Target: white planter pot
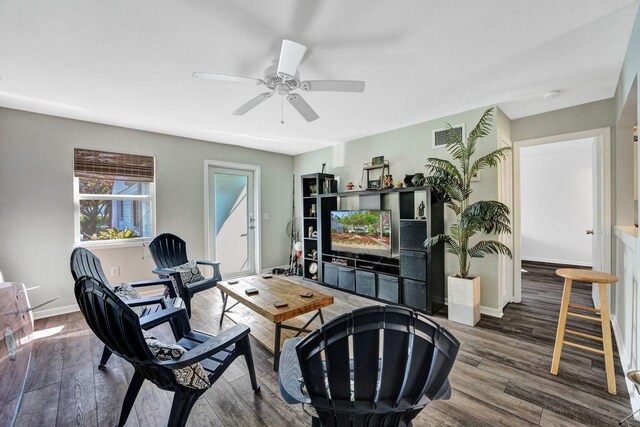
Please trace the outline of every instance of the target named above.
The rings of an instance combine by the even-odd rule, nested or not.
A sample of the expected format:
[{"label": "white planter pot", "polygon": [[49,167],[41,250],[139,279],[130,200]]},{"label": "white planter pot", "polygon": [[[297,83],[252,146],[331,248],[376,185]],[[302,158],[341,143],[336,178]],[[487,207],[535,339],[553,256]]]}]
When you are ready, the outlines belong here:
[{"label": "white planter pot", "polygon": [[480,290],[481,282],[480,275],[470,279],[464,279],[452,276],[448,276],[448,319],[455,322],[471,326],[474,326],[480,319]]}]

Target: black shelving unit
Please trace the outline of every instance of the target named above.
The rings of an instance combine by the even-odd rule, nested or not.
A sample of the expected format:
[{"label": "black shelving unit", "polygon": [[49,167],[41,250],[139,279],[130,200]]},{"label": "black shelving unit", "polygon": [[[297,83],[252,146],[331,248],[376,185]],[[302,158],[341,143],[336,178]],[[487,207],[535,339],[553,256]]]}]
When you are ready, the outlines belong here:
[{"label": "black shelving unit", "polygon": [[[321,259],[324,248],[330,247],[330,211],[336,209],[335,200],[325,199],[322,197],[337,193],[337,185],[332,174],[315,173],[302,176],[302,187],[303,227],[302,231],[303,235],[303,276],[304,280],[320,283],[322,279]],[[331,192],[323,193],[326,189],[324,184],[326,179],[332,180]],[[317,265],[317,273],[312,273],[311,268],[314,263]],[[316,234],[314,238],[310,232],[310,226]],[[314,250],[316,251],[316,258],[311,257]],[[312,214],[315,208],[315,215]],[[324,209],[325,214],[322,213]]]},{"label": "black shelving unit", "polygon": [[[444,232],[444,204],[435,198],[428,187],[413,187],[394,189],[322,193],[322,183],[325,178],[334,178],[329,174],[311,174],[302,176],[305,234],[310,225],[318,232],[316,240],[304,239],[304,279],[383,302],[406,305],[431,315],[437,313],[444,305],[444,291],[445,281],[443,244],[428,249],[421,246],[426,238]],[[340,209],[340,205],[353,207],[357,205],[353,198],[357,198],[359,209],[391,209],[393,221],[397,230],[391,238],[398,241],[393,257],[389,258],[331,252],[331,211]],[[425,202],[424,219],[415,219],[418,193],[422,193],[421,200]],[[317,277],[315,281],[309,270],[311,263],[316,263],[318,267]],[[312,203],[316,204],[317,217],[307,216]],[[309,185],[317,184],[318,193],[312,195],[309,191]],[[317,259],[310,259],[310,252],[314,248],[317,252]]]}]

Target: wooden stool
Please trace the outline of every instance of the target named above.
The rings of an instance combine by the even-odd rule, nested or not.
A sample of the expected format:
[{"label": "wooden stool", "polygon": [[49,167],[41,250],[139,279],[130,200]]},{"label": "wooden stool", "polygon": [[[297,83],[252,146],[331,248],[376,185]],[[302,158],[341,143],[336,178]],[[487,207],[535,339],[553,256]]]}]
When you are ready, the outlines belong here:
[{"label": "wooden stool", "polygon": [[[606,284],[615,284],[619,280],[615,275],[591,270],[563,268],[555,271],[558,276],[565,278],[563,294],[552,362],[551,373],[557,376],[559,367],[563,344],[604,355],[608,389],[609,394],[616,395],[616,387],[610,324]],[[573,280],[590,283],[597,283],[599,288],[600,310],[580,305],[570,303],[571,288]],[[600,322],[602,327],[602,337],[592,335],[565,328],[568,315],[587,320]],[[603,350],[564,340],[565,333],[602,342]],[[594,316],[569,311],[569,308],[595,313]]]}]

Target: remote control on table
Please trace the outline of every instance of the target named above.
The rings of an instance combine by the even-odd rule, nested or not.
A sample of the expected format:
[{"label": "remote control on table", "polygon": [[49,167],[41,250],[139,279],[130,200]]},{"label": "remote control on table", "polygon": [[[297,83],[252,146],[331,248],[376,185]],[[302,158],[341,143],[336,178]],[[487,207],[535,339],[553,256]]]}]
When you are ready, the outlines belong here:
[{"label": "remote control on table", "polygon": [[302,297],[305,298],[309,298],[313,297],[313,292],[309,292],[311,291],[307,292],[299,295]]},{"label": "remote control on table", "polygon": [[247,295],[251,295],[258,294],[258,289],[254,288],[247,288],[245,291],[245,292]]},{"label": "remote control on table", "polygon": [[231,285],[239,283],[239,280],[231,280],[227,281],[227,283]]},{"label": "remote control on table", "polygon": [[288,305],[289,304],[284,301],[279,301],[281,300],[274,302],[274,306],[277,308],[284,307]]}]

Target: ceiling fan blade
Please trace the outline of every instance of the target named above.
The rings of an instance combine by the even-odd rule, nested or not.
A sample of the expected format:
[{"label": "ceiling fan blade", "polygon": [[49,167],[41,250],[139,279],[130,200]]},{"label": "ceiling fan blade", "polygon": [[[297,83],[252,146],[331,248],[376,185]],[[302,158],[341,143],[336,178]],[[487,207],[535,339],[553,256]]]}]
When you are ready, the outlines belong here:
[{"label": "ceiling fan blade", "polygon": [[303,98],[298,94],[292,94],[287,97],[287,99],[290,103],[302,116],[307,122],[313,121],[319,118],[317,114]]},{"label": "ceiling fan blade", "polygon": [[272,96],[274,92],[267,92],[258,95],[247,102],[237,109],[231,114],[235,115],[243,115],[264,101]]},{"label": "ceiling fan blade", "polygon": [[345,92],[363,92],[365,88],[365,81],[337,80],[312,80],[310,81],[305,81],[300,84],[300,89],[307,91],[322,91]]},{"label": "ceiling fan blade", "polygon": [[202,79],[209,79],[214,80],[235,82],[242,83],[248,83],[259,84],[263,81],[259,79],[250,78],[246,77],[236,76],[222,74],[201,72],[195,72],[191,74],[193,78]]},{"label": "ceiling fan blade", "polygon": [[299,66],[307,49],[304,45],[285,39],[282,44],[277,73],[280,78],[291,79],[295,78]]}]

